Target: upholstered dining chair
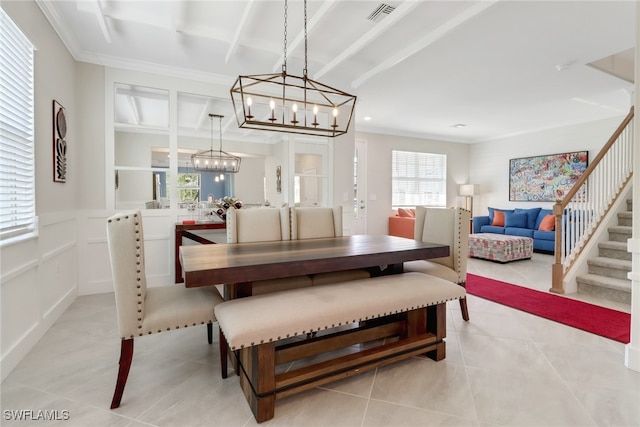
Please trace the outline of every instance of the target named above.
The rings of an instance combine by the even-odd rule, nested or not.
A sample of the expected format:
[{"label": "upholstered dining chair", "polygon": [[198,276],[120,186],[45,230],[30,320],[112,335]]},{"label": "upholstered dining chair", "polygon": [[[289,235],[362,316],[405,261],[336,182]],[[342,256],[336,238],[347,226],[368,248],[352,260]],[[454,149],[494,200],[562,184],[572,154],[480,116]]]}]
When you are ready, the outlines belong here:
[{"label": "upholstered dining chair", "polygon": [[[414,228],[414,240],[450,245],[450,255],[446,257],[427,260],[404,262],[404,272],[420,272],[428,274],[456,283],[461,286],[466,286],[468,251],[468,239],[470,227],[470,212],[462,208],[449,209],[437,208],[427,208],[419,205],[416,209],[416,218]],[[469,316],[466,298],[461,298],[460,303],[463,319],[468,322]]]},{"label": "upholstered dining chair", "polygon": [[[331,237],[339,237],[343,235],[342,206],[337,206],[333,207],[292,207],[290,215],[291,219],[291,239],[301,239],[326,238]],[[340,271],[316,274],[312,276],[313,286],[339,282],[340,281],[361,279],[370,277],[370,273],[362,269],[352,269]]]},{"label": "upholstered dining chair", "polygon": [[[151,334],[199,325],[207,325],[209,343],[212,344],[212,323],[216,321],[213,307],[224,300],[214,286],[190,289],[180,285],[147,288],[145,268],[144,241],[142,219],[140,210],[119,213],[107,219],[107,239],[114,285],[118,322],[121,339],[121,351],[117,381],[110,409],[119,407],[127,380],[133,356],[134,339]],[[226,378],[227,366],[227,346],[220,345],[222,376]]]},{"label": "upholstered dining chair", "polygon": [[[226,225],[227,233],[227,243],[266,242],[284,240],[291,240],[291,233],[289,213],[289,207],[275,208],[265,208],[236,209],[232,208],[227,211]],[[252,282],[251,294],[256,295],[273,292],[311,286],[311,277],[304,275],[291,277],[261,280]]]}]

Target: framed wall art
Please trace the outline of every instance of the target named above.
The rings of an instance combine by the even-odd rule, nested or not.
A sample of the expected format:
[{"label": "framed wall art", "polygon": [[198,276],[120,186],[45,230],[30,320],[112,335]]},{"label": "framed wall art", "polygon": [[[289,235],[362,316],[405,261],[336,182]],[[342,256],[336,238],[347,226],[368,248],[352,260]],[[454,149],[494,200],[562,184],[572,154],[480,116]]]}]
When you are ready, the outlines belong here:
[{"label": "framed wall art", "polygon": [[[509,164],[509,201],[515,201],[553,202],[563,199],[585,171],[588,165],[588,151],[573,152],[512,159]],[[582,201],[587,197],[584,186],[577,195]]]},{"label": "framed wall art", "polygon": [[66,138],[67,128],[65,108],[53,99],[53,181],[62,183],[66,182],[67,162],[67,146]]}]

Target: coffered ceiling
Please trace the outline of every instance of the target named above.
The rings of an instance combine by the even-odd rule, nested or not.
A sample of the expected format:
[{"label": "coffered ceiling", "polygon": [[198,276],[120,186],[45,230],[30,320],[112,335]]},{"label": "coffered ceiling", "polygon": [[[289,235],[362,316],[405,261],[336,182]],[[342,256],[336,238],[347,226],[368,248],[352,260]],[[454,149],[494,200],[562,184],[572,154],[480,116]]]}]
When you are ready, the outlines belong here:
[{"label": "coffered ceiling", "polygon": [[[624,115],[629,109],[633,85],[618,73],[601,72],[608,66],[633,70],[633,56],[627,53],[635,44],[636,1],[428,1],[308,0],[308,77],[359,96],[354,124],[358,130],[471,143],[541,129]],[[76,60],[109,66],[148,71],[232,85],[237,75],[279,72],[283,61],[283,1],[258,0],[194,1],[67,0],[63,1],[35,0]],[[287,72],[301,76],[304,63],[303,1],[288,0]],[[225,132],[238,131],[229,100],[202,100],[185,108],[181,122],[187,127],[209,131],[208,112],[226,115]],[[155,121],[153,110],[141,111],[149,102],[139,102],[134,109],[126,97],[136,88],[122,88],[121,121],[138,127],[142,120]],[[609,57],[627,50],[626,56]],[[588,65],[598,60],[598,68]]]}]

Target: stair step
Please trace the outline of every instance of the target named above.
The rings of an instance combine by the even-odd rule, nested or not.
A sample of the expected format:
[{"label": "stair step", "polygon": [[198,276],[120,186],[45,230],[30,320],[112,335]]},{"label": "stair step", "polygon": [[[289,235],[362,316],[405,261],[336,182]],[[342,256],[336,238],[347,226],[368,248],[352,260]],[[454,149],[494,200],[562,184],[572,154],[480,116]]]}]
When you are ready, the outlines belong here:
[{"label": "stair step", "polygon": [[631,271],[632,267],[631,261],[600,257],[595,257],[588,260],[587,261],[589,273],[609,277],[626,280],[627,278],[627,273]]},{"label": "stair step", "polygon": [[632,260],[632,254],[628,250],[626,242],[612,241],[606,241],[598,244],[599,250],[599,256],[608,258],[619,259],[630,261]]},{"label": "stair step", "polygon": [[628,211],[624,211],[626,212],[621,212],[617,214],[618,220],[618,225],[621,226],[627,226],[631,227],[632,225],[632,212]]},{"label": "stair step", "polygon": [[613,241],[617,241],[626,242],[632,235],[632,226],[624,226],[618,225],[616,226],[612,226],[608,228],[609,235],[609,239]]},{"label": "stair step", "polygon": [[586,274],[577,277],[578,291],[580,293],[592,295],[604,298],[610,300],[630,304],[631,302],[631,281],[627,280],[619,279],[592,274]]}]

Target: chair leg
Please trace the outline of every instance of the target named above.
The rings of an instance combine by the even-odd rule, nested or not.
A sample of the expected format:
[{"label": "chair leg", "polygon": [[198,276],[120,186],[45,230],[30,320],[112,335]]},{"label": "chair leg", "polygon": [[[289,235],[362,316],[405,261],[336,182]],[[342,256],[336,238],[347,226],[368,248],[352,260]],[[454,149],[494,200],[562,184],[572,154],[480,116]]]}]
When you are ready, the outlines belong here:
[{"label": "chair leg", "polygon": [[213,343],[213,332],[212,328],[213,324],[212,323],[208,323],[207,325],[207,329],[208,343],[211,344]]},{"label": "chair leg", "polygon": [[463,320],[468,321],[469,321],[469,314],[467,305],[467,301],[466,297],[459,299],[460,305],[460,307],[462,312],[462,316]]},{"label": "chair leg", "polygon": [[121,353],[119,363],[119,370],[115,389],[110,409],[114,409],[119,407],[131,365],[134,349],[133,338],[128,339],[123,339],[121,342]]},{"label": "chair leg", "polygon": [[228,374],[228,344],[226,338],[219,328],[219,349],[221,365],[221,374],[223,379],[227,378]]}]

